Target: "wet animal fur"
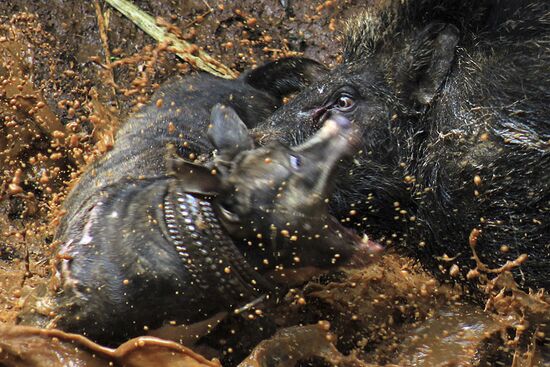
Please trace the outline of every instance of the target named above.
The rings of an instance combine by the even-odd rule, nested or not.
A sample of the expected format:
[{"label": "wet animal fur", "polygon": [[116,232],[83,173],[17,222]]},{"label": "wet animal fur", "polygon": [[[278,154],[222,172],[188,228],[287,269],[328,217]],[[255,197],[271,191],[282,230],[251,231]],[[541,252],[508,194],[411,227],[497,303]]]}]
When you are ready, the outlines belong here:
[{"label": "wet animal fur", "polygon": [[522,286],[550,288],[547,271],[550,266],[550,60],[550,4],[546,1],[468,1],[422,0],[417,1],[386,1],[383,6],[373,8],[348,23],[344,44],[344,62],[324,79],[298,95],[294,101],[274,113],[266,125],[273,133],[295,143],[303,140],[318,127],[313,111],[326,107],[336,91],[347,85],[357,90],[356,98],[361,104],[347,116],[365,129],[363,154],[357,156],[346,177],[342,177],[333,207],[339,215],[346,216],[352,202],[361,214],[353,225],[366,227],[367,232],[385,237],[438,273],[447,271],[452,263],[440,261],[444,254],[456,258],[463,271],[461,278],[473,264],[467,236],[474,227],[483,230],[477,247],[483,261],[496,268],[526,252],[529,256],[527,262],[515,273]]}]

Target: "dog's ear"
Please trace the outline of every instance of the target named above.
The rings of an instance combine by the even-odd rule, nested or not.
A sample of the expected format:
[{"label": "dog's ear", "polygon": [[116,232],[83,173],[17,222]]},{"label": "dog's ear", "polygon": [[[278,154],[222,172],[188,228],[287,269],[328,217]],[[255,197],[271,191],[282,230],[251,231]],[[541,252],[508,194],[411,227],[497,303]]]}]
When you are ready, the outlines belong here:
[{"label": "dog's ear", "polygon": [[221,104],[217,104],[212,108],[210,120],[210,125],[208,129],[207,136],[218,151],[218,154],[226,160],[231,160],[239,153],[253,148],[253,141],[249,135],[249,131],[244,123],[232,108]]},{"label": "dog's ear", "polygon": [[186,192],[203,194],[208,195],[214,195],[218,194],[222,186],[221,181],[217,175],[209,168],[188,161],[178,156],[173,145],[169,145],[166,160],[166,167],[169,175],[176,178],[182,190]]}]

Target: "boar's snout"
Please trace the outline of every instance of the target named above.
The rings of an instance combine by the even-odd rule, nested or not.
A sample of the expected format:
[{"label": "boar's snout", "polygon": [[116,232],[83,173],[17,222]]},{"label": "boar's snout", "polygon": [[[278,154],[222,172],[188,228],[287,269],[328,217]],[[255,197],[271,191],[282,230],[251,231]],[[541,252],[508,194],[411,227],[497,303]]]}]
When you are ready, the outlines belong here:
[{"label": "boar's snout", "polygon": [[[291,228],[285,232],[294,237],[294,243],[283,236],[277,236],[278,249],[282,248],[301,259],[301,264],[290,264],[294,266],[314,266],[325,268],[344,263],[353,258],[356,265],[366,264],[372,257],[380,253],[382,248],[371,241],[365,241],[353,231],[345,227],[335,218],[329,214],[328,199],[334,189],[333,185],[341,160],[354,154],[359,148],[361,141],[360,132],[349,119],[339,114],[332,114],[317,133],[301,145],[289,150],[292,173],[274,202],[275,206],[271,216],[272,222],[277,228]],[[293,213],[291,222],[288,213]]]},{"label": "boar's snout", "polygon": [[[294,190],[303,194],[308,193],[307,197],[315,201],[319,201],[319,196],[324,200],[332,191],[332,183],[340,161],[344,158],[351,156],[358,149],[361,138],[359,132],[353,125],[350,120],[343,116],[338,114],[332,114],[325,122],[322,128],[311,138],[302,144],[292,149],[297,154],[295,160],[300,159],[300,162],[293,162],[291,157],[291,164],[294,163],[294,169],[298,171],[295,176],[295,179],[300,182],[295,183],[295,186],[301,186],[301,190]],[[300,206],[304,203],[296,203]]]}]

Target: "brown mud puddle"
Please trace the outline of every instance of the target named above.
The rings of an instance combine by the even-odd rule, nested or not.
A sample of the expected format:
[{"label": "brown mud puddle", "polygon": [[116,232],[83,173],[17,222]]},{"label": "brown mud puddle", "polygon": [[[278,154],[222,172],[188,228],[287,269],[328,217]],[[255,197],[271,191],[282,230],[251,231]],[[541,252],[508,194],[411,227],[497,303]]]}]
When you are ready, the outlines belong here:
[{"label": "brown mud puddle", "polygon": [[[179,62],[164,46],[160,46],[104,2],[8,0],[0,3],[0,364],[10,366],[108,366],[115,365],[218,366],[217,357],[225,365],[258,366],[364,366],[387,365],[414,366],[541,366],[548,362],[550,306],[547,294],[527,294],[517,289],[504,274],[487,283],[487,305],[472,304],[459,289],[439,283],[412,261],[389,254],[368,268],[348,270],[319,278],[291,291],[271,315],[278,331],[263,342],[254,338],[256,325],[241,329],[242,319],[224,322],[210,336],[210,341],[195,346],[208,360],[177,344],[150,337],[134,339],[115,349],[103,348],[81,337],[58,332],[13,326],[15,318],[31,288],[48,285],[54,246],[52,239],[65,193],[89,163],[112,147],[114,134],[124,116],[141,106],[164,80],[190,72],[190,66]],[[175,1],[143,0],[135,2],[144,10],[176,26],[182,38],[201,47],[220,62],[239,72],[270,59],[299,53],[334,66],[340,57],[335,41],[343,21],[365,4],[359,1],[285,1],[291,5],[286,9],[277,1]]]},{"label": "brown mud puddle", "polygon": [[[544,366],[546,361],[541,343],[549,328],[543,325],[548,318],[549,302],[540,295],[529,295],[511,288],[504,288],[510,295],[504,296],[500,293],[491,298],[487,310],[466,301],[456,289],[435,282],[417,266],[407,260],[386,254],[378,263],[363,269],[347,270],[340,280],[326,282],[312,281],[303,289],[290,291],[284,301],[271,315],[277,318],[278,331],[273,336],[259,343],[245,360],[239,363],[240,367],[342,366],[492,366],[499,365],[522,366]],[[208,360],[178,343],[149,336],[133,339],[114,349],[100,346],[81,336],[58,331],[8,325],[0,326],[0,361],[8,366],[55,366],[78,365],[103,366],[148,366],[155,363],[168,366],[220,366],[218,358],[228,360],[221,350],[207,350]],[[232,353],[233,344],[229,343],[222,348],[225,353]],[[242,339],[249,337],[236,331],[236,337]],[[204,350],[205,345],[198,343],[194,348]]]},{"label": "brown mud puddle", "polygon": [[88,366],[92,367],[123,366],[133,367],[154,365],[172,367],[180,366],[193,367],[220,367],[219,363],[215,361],[210,361],[177,343],[150,337],[143,337],[132,339],[115,349],[100,346],[79,335],[66,333],[56,330],[50,330],[19,326],[19,327],[0,326],[0,361],[3,366],[25,366],[30,367],[49,366],[53,367],[62,366]]}]

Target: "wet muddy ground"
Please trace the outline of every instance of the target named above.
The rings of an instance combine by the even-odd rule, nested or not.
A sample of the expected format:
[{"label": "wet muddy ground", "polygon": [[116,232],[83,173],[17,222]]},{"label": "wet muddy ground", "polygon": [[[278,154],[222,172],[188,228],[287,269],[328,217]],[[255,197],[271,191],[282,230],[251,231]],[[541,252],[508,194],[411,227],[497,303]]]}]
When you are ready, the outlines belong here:
[{"label": "wet muddy ground", "polygon": [[[0,353],[8,365],[48,365],[63,365],[67,358],[82,361],[92,358],[100,365],[112,363],[139,366],[157,357],[169,365],[199,366],[216,364],[172,346],[142,340],[133,346],[150,346],[135,354],[131,345],[117,354],[62,335],[50,335],[31,330],[16,330],[11,327],[30,290],[38,286],[46,286],[51,275],[52,253],[57,245],[52,239],[65,194],[87,165],[112,147],[116,129],[129,113],[139,108],[162,82],[174,76],[193,72],[193,68],[177,59],[165,46],[157,44],[122,15],[102,1],[38,0],[9,0],[0,2]],[[514,287],[504,274],[491,282],[485,281],[486,298],[473,302],[457,287],[442,285],[410,260],[393,255],[390,250],[381,261],[365,269],[345,270],[313,280],[302,288],[292,290],[270,316],[275,322],[265,326],[260,320],[227,319],[197,346],[196,350],[208,358],[219,358],[224,366],[236,365],[256,347],[243,365],[272,366],[311,365],[367,366],[391,364],[409,366],[507,365],[542,366],[547,357],[550,312],[548,296],[541,292],[528,295]],[[146,0],[134,2],[143,10],[175,26],[179,37],[193,43],[233,70],[241,72],[265,61],[287,55],[306,55],[331,66],[339,63],[339,38],[343,22],[366,5],[361,1],[314,1],[244,0],[240,2],[204,0]],[[48,357],[24,360],[39,349],[52,351]],[[269,339],[257,345],[260,340],[251,336],[264,334]]]}]

